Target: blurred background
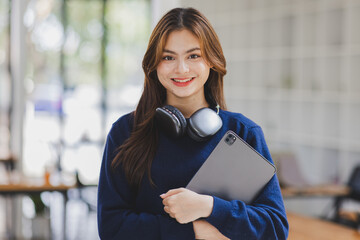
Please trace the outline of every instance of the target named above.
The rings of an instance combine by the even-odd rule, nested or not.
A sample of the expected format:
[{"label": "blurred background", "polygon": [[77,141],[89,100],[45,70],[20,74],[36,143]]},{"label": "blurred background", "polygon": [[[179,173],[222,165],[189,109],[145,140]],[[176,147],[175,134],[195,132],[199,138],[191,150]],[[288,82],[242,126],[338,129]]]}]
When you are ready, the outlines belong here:
[{"label": "blurred background", "polygon": [[[134,109],[140,96],[144,78],[141,63],[152,28],[162,15],[171,8],[180,6],[197,8],[209,19],[219,36],[227,62],[228,73],[225,77],[225,95],[229,110],[242,113],[262,126],[269,147],[277,166],[282,186],[347,185],[355,168],[360,162],[360,40],[360,0],[229,0],[223,1],[207,0],[13,0],[0,0],[0,185],[10,185],[26,179],[46,179],[51,185],[84,186],[64,192],[38,191],[45,206],[50,231],[38,235],[53,239],[97,239],[96,210],[96,188],[105,137],[113,122],[122,115]],[[16,197],[9,190],[0,195],[0,239],[22,238],[29,239],[35,237],[34,219],[37,214],[34,197],[25,191]],[[315,217],[332,217],[335,196],[327,195],[320,197],[284,198],[287,210]],[[60,212],[63,200],[67,209]],[[358,207],[353,204],[351,209],[357,211]]]}]

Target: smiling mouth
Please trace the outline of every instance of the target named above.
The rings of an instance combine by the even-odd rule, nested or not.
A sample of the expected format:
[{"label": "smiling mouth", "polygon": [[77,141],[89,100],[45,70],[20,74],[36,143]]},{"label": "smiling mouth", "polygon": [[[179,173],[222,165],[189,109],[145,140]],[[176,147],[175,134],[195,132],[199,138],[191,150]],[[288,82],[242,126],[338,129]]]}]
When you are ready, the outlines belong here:
[{"label": "smiling mouth", "polygon": [[170,79],[178,83],[184,83],[192,81],[195,77],[191,77],[193,78],[172,78]]}]

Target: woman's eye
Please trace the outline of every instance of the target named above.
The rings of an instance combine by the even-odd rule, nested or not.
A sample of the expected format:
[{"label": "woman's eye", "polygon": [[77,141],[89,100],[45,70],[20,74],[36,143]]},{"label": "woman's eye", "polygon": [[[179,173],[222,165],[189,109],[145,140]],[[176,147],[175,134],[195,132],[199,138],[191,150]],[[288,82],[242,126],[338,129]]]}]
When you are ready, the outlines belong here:
[{"label": "woman's eye", "polygon": [[200,56],[196,54],[193,54],[188,57],[191,59],[195,59],[200,57]]},{"label": "woman's eye", "polygon": [[174,58],[170,56],[167,56],[163,57],[163,60],[173,60]]}]

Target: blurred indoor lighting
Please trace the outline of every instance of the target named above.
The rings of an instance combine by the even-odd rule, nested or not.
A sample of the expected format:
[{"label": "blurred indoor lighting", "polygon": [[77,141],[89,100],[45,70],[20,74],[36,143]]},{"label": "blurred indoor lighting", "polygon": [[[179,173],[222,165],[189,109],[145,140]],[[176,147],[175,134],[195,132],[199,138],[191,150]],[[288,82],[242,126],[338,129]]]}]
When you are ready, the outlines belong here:
[{"label": "blurred indoor lighting", "polygon": [[118,96],[120,101],[125,106],[135,106],[140,98],[142,91],[142,86],[140,85],[125,85],[121,90]]},{"label": "blurred indoor lighting", "polygon": [[66,32],[66,39],[64,45],[64,53],[68,55],[72,55],[75,54],[79,47],[81,41],[80,38],[79,34],[70,26],[68,26]]},{"label": "blurred indoor lighting", "polygon": [[37,49],[40,51],[60,51],[62,44],[64,35],[63,32],[63,27],[61,23],[54,14],[51,14],[50,16],[43,21],[34,27],[34,31],[32,35],[32,40],[36,45]]},{"label": "blurred indoor lighting", "polygon": [[89,41],[81,44],[80,49],[80,59],[85,62],[89,62],[94,63],[99,62],[100,58],[100,44],[99,44],[96,42],[89,42]]}]

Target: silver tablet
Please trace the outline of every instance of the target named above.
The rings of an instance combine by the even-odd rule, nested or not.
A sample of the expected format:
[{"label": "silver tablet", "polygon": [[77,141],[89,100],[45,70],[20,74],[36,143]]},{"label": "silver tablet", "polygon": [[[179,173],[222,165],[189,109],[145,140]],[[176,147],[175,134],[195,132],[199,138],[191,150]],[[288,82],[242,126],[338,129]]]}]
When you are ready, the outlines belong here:
[{"label": "silver tablet", "polygon": [[234,132],[229,130],[223,137],[205,162],[195,175],[187,186],[187,188],[198,193],[209,194],[214,195],[229,200],[241,200],[246,203],[250,203],[274,175],[276,171],[275,166],[260,154]]}]

